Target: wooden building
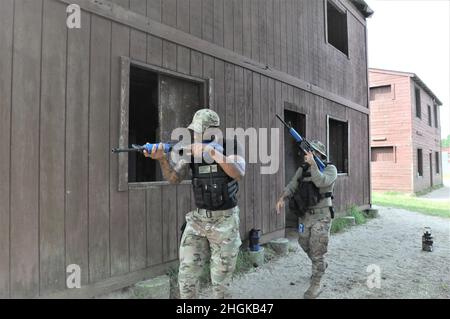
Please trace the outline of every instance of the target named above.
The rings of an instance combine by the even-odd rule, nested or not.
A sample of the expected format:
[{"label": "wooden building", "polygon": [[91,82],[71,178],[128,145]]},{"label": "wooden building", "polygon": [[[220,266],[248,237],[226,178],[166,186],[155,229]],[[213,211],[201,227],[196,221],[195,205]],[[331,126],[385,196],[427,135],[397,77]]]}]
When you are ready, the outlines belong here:
[{"label": "wooden building", "polygon": [[371,137],[372,187],[373,191],[398,191],[410,193],[418,192],[443,183],[441,157],[441,137],[439,108],[442,104],[435,95],[418,76],[412,73],[378,69],[369,69],[371,124]]},{"label": "wooden building", "polygon": [[[285,114],[306,137],[323,140],[340,171],[335,196],[338,211],[353,205],[370,206],[369,129],[366,18],[372,13],[363,0],[20,0],[1,0],[0,5],[0,231],[0,298],[55,297],[88,297],[117,289],[165,272],[169,266],[176,266],[181,224],[185,213],[193,207],[189,181],[175,187],[162,181],[158,167],[143,158],[111,155],[111,147],[167,139],[172,128],[188,123],[195,109],[208,106],[218,111],[226,127],[282,127],[275,117],[276,113]],[[263,229],[263,241],[284,235],[285,215],[276,216],[275,201],[297,165],[290,137],[283,137],[275,147],[282,157],[279,173],[272,175],[260,175],[260,164],[250,164],[240,192],[241,232],[244,239],[252,228]],[[81,289],[67,289],[68,264],[81,268]],[[68,28],[66,22],[76,11],[70,3],[81,7],[81,28]]]}]

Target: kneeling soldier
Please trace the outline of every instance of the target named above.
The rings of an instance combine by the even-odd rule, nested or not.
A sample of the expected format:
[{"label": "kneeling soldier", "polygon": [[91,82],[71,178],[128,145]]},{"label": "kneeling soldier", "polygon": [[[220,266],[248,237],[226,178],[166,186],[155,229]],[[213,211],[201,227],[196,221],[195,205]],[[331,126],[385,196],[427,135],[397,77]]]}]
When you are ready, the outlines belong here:
[{"label": "kneeling soldier", "polygon": [[282,195],[277,203],[277,212],[279,215],[286,199],[290,199],[289,207],[296,213],[299,218],[299,241],[300,245],[304,251],[312,261],[312,273],[310,286],[303,296],[306,299],[316,298],[320,292],[320,285],[321,279],[327,267],[324,256],[327,252],[332,218],[334,218],[332,203],[332,195],[334,184],[337,178],[337,170],[335,166],[330,163],[326,163],[326,167],[322,173],[313,158],[314,154],[323,160],[327,159],[325,146],[320,141],[314,141],[310,143],[314,150],[305,156],[305,163],[301,165],[294,176],[286,187]]}]

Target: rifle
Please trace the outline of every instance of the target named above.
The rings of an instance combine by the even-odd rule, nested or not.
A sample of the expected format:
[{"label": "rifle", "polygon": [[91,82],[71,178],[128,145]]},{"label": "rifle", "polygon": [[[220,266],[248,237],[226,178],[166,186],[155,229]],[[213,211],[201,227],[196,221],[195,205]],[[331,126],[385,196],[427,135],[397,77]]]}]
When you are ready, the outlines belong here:
[{"label": "rifle", "polygon": [[[132,153],[134,152],[144,154],[144,150],[151,154],[154,147],[158,148],[160,144],[154,143],[156,144],[148,143],[144,145],[139,145],[133,144],[131,148],[122,148],[124,149],[116,148],[112,149],[112,154],[127,153]],[[208,141],[203,141],[203,145],[209,145],[223,154],[223,147],[219,144],[214,142]],[[164,153],[168,154],[174,150],[176,143],[162,143],[163,145]],[[186,145],[185,147],[181,147],[179,150],[183,151],[191,149],[191,145]]]},{"label": "rifle", "polygon": [[[293,125],[288,124],[277,114],[276,113],[277,118],[288,128],[289,132],[294,139],[297,142],[299,149],[305,153],[312,152],[314,149],[310,144],[308,141],[301,137],[301,135],[291,126]],[[320,171],[323,172],[326,166],[322,161],[320,158],[315,155],[314,154],[314,159]]]},{"label": "rifle", "polygon": [[[152,151],[154,146],[158,147],[160,145],[158,144],[154,144],[148,143],[144,145],[139,145],[133,144],[131,148],[123,148],[125,149],[116,148],[112,149],[112,153],[114,154],[123,153],[130,153],[134,152],[143,154],[145,150],[146,151],[150,154]],[[173,145],[172,144],[164,143],[163,145],[165,154],[166,153],[170,153],[173,149]]]}]

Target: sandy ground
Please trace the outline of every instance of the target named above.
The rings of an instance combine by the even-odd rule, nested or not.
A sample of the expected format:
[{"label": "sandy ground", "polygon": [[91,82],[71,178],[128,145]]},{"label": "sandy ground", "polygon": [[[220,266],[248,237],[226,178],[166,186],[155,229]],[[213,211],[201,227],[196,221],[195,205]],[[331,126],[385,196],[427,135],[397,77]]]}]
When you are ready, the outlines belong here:
[{"label": "sandy ground", "polygon": [[[365,225],[354,227],[343,233],[333,235],[330,243],[328,257],[329,268],[323,279],[323,291],[318,298],[450,298],[450,220],[438,217],[428,216],[400,209],[377,207],[381,217],[370,221]],[[311,262],[294,241],[293,244],[299,248],[287,256],[267,264],[234,280],[231,287],[232,298],[260,298],[264,299],[281,298],[301,298],[308,285],[311,272]],[[434,252],[421,251],[421,237],[425,226],[430,226],[435,239]],[[202,292],[202,296],[211,296],[207,288]],[[367,284],[369,274],[371,279],[372,289]],[[374,273],[376,269],[380,270],[379,277]],[[375,287],[379,281],[379,288]]]}]

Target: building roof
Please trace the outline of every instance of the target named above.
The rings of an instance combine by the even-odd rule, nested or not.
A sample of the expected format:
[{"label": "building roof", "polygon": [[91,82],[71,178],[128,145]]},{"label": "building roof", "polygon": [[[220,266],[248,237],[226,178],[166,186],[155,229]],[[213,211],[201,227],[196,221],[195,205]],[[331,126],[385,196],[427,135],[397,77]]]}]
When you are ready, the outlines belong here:
[{"label": "building roof", "polygon": [[350,0],[353,5],[363,14],[366,19],[374,14],[374,12],[368,5],[365,0]]},{"label": "building roof", "polygon": [[370,73],[371,72],[388,74],[402,76],[406,76],[411,78],[424,90],[434,99],[435,103],[441,106],[443,105],[441,101],[438,98],[420,78],[414,73],[408,72],[398,71],[383,69],[373,68],[369,68]]}]

